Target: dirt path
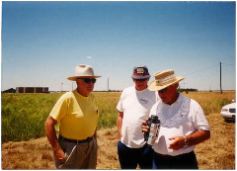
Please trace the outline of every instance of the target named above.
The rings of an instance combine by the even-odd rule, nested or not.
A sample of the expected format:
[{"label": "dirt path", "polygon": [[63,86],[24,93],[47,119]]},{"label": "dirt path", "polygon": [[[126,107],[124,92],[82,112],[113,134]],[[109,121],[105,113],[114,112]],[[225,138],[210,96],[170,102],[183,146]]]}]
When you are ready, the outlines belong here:
[{"label": "dirt path", "polygon": [[[42,137],[42,138],[30,140],[29,141],[13,142],[4,143],[2,146],[2,169],[55,169],[51,148],[47,141],[46,137]],[[117,137],[116,127],[111,129],[104,129],[98,131],[98,143],[99,147],[98,154],[97,169],[118,169],[119,165],[117,157],[117,151],[116,147],[117,141],[116,135]]]}]

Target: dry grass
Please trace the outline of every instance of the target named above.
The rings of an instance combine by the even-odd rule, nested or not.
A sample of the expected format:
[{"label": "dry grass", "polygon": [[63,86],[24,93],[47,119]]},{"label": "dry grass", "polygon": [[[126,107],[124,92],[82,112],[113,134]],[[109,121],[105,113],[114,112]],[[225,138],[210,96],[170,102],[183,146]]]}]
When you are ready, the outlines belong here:
[{"label": "dry grass", "polygon": [[194,99],[200,103],[204,110],[210,125],[211,129],[211,138],[205,142],[201,144],[197,145],[195,152],[196,152],[199,164],[199,169],[235,169],[235,124],[230,122],[229,123],[225,122],[218,112],[220,111],[222,106],[228,103],[233,99],[235,99],[235,92],[226,92],[222,94],[218,93],[203,92],[201,93],[190,93],[185,95],[190,97]]},{"label": "dry grass", "polygon": [[54,168],[53,158],[52,156],[51,149],[48,143],[47,142],[45,137],[41,138],[27,141],[15,142],[9,142],[2,145],[2,169],[36,169],[40,168],[41,169],[45,169]]},{"label": "dry grass", "polygon": [[212,113],[207,116],[211,127],[211,138],[205,142],[201,144],[197,145],[195,152],[196,152],[199,165],[200,169],[235,169],[235,124],[233,123],[226,123],[220,115],[219,113]]},{"label": "dry grass", "polygon": [[[235,145],[234,127],[235,127],[233,123],[225,123],[222,118],[221,119],[217,113],[213,115],[211,124],[212,130],[212,135],[211,139],[197,146],[196,149],[197,158],[199,162],[199,169],[235,169],[235,150],[234,143]],[[2,145],[2,168],[5,169],[55,169],[51,149],[45,137],[43,138],[28,141],[18,142],[9,142]],[[98,131],[98,143],[99,147],[98,152],[97,169],[120,169],[119,165],[117,153],[117,128],[106,128]],[[215,126],[216,124],[220,124],[220,127]]]},{"label": "dry grass", "polygon": [[97,169],[118,169],[119,167],[119,165],[117,153],[117,141],[118,143],[117,136],[117,129],[115,128],[111,128],[113,129],[108,129],[100,130],[98,134],[98,142],[99,148],[98,152]]},{"label": "dry grass", "polygon": [[[42,137],[44,138],[35,139],[27,141],[15,142],[10,142],[2,144],[2,169],[55,169],[52,152],[51,148],[47,141],[46,137]],[[117,131],[115,127],[110,129],[103,129],[98,131],[98,152],[97,169],[109,169],[113,168],[114,169],[119,168],[119,164],[118,162],[116,144],[117,146]]]}]

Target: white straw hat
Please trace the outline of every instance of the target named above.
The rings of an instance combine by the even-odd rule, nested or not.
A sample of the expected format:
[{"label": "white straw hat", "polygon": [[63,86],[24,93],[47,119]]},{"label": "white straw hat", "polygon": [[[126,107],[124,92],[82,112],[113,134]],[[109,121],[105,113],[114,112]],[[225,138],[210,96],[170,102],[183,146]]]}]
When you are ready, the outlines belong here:
[{"label": "white straw hat", "polygon": [[82,64],[75,67],[75,72],[74,76],[71,76],[67,78],[69,80],[76,81],[77,78],[97,78],[102,76],[98,76],[94,75],[94,72],[92,67],[88,65]]},{"label": "white straw hat", "polygon": [[152,81],[148,88],[149,89],[152,91],[158,91],[164,89],[169,86],[175,84],[184,79],[185,78],[181,76],[177,76],[174,74],[174,70],[170,69],[166,69],[168,70],[165,70],[161,72],[159,72],[154,75],[155,79],[156,80]]}]

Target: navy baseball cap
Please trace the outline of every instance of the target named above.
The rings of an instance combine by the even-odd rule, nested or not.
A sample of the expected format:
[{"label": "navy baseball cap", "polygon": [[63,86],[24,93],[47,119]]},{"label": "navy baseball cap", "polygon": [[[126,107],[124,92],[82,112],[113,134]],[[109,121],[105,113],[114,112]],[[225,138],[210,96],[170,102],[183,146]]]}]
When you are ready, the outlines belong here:
[{"label": "navy baseball cap", "polygon": [[150,75],[147,67],[145,66],[140,66],[138,67],[134,67],[132,77],[134,79],[149,79],[150,77]]}]

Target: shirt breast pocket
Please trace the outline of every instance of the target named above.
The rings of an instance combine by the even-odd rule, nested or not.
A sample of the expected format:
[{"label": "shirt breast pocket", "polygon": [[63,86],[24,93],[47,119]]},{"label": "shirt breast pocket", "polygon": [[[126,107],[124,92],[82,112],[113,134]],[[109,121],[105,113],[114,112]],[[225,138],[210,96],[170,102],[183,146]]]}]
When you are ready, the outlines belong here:
[{"label": "shirt breast pocket", "polygon": [[72,111],[71,116],[75,118],[80,118],[84,117],[84,114],[81,112],[73,112]]}]

